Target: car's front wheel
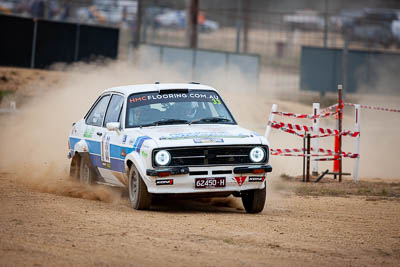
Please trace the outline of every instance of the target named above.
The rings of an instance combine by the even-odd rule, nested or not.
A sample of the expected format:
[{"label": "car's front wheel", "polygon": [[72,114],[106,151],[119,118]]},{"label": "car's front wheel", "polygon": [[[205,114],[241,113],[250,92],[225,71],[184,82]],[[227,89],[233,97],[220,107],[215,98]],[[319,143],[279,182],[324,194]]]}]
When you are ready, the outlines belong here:
[{"label": "car's front wheel", "polygon": [[129,177],[129,196],[132,208],[134,209],[141,210],[145,210],[150,208],[151,203],[152,199],[152,194],[147,191],[147,187],[135,166],[132,166],[130,170]]},{"label": "car's front wheel", "polygon": [[262,189],[260,189],[250,190],[242,192],[241,196],[243,205],[247,213],[258,213],[262,211],[264,207],[266,198],[266,186]]}]

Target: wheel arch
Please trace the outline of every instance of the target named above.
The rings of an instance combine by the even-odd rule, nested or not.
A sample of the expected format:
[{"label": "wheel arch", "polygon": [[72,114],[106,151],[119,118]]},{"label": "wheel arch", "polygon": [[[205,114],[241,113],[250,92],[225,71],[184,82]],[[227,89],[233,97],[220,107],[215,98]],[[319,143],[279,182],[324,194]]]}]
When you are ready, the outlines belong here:
[{"label": "wheel arch", "polygon": [[126,156],[125,163],[125,170],[129,177],[129,172],[132,166],[136,166],[134,167],[136,168],[143,179],[147,186],[149,185],[150,181],[146,175],[146,167],[143,161],[140,156],[137,152],[132,152]]},{"label": "wheel arch", "polygon": [[129,173],[131,168],[133,164],[132,160],[128,159],[126,162],[126,173],[128,177],[129,175]]},{"label": "wheel arch", "polygon": [[88,146],[86,141],[83,139],[80,140],[80,141],[76,143],[73,149],[75,152],[76,153],[80,153],[89,152]]}]

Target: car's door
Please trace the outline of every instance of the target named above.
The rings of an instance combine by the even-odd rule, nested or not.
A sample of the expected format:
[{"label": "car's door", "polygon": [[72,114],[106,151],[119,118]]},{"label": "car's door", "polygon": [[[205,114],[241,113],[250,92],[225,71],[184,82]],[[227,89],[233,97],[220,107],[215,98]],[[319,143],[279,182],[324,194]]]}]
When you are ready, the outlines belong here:
[{"label": "car's door", "polygon": [[100,97],[99,99],[89,112],[85,119],[85,127],[83,135],[83,139],[87,142],[90,158],[90,160],[93,167],[99,170],[105,167],[102,158],[102,143],[104,136],[105,129],[103,125],[105,114],[111,98],[111,94],[107,94]]},{"label": "car's door", "polygon": [[[123,134],[122,115],[123,117],[122,111],[124,99],[123,95],[117,94],[113,94],[109,103],[103,124],[104,130],[104,135],[102,141],[101,158],[106,167],[101,169],[100,172],[103,178],[110,183],[121,186],[126,183],[123,174],[125,171],[124,160],[127,153],[125,145],[126,145],[127,136]],[[119,123],[120,126],[118,130],[107,130],[107,123]]]}]

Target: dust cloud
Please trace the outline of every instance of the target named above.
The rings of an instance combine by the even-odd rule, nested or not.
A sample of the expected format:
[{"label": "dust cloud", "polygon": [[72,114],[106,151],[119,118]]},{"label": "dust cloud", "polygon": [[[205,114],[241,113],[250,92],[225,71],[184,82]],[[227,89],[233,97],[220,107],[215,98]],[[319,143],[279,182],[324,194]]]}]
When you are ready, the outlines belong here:
[{"label": "dust cloud", "polygon": [[101,185],[83,185],[67,176],[57,175],[54,172],[54,166],[50,166],[43,169],[43,173],[38,172],[37,174],[28,172],[24,175],[23,172],[18,172],[18,176],[16,178],[17,182],[32,189],[45,193],[55,194],[55,195],[99,201],[114,204],[120,204],[124,203],[122,196],[123,192],[120,190]]}]

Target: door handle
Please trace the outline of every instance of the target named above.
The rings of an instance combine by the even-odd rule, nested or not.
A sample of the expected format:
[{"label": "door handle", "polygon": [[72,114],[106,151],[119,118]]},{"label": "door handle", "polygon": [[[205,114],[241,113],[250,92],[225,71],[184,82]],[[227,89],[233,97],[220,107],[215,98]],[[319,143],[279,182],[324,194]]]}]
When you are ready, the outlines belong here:
[{"label": "door handle", "polygon": [[101,132],[97,132],[98,137],[99,136],[102,136],[102,133]]}]

